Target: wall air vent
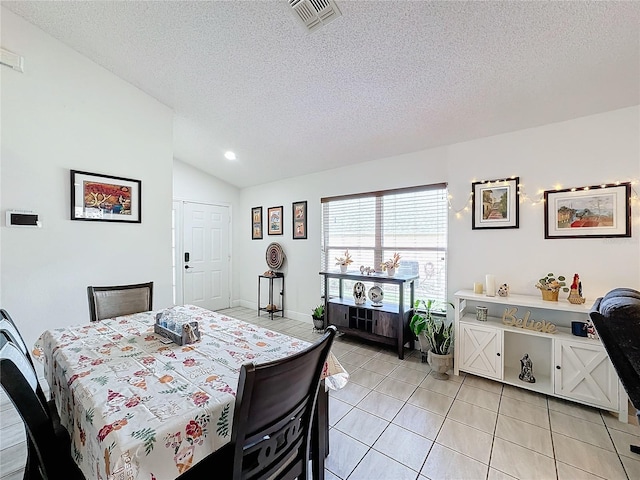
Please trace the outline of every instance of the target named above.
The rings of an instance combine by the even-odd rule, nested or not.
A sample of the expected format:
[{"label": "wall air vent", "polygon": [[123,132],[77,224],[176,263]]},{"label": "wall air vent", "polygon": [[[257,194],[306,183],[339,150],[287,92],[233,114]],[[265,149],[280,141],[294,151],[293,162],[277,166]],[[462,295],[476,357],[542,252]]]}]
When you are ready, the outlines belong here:
[{"label": "wall air vent", "polygon": [[3,48],[0,48],[0,65],[9,67],[19,72],[23,72],[23,57],[20,56]]},{"label": "wall air vent", "polygon": [[338,7],[333,0],[287,0],[295,15],[306,29],[310,32],[312,32],[342,15]]}]

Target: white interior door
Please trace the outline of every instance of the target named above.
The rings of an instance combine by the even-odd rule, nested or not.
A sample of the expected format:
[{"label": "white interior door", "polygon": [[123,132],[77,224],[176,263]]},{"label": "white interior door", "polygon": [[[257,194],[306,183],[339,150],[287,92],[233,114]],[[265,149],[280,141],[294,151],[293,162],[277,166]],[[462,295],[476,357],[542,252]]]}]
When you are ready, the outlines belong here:
[{"label": "white interior door", "polygon": [[230,220],[229,207],[223,206],[185,202],[183,210],[183,230],[184,236],[182,266],[183,274],[184,304],[193,304],[211,310],[218,310],[230,307],[230,251],[229,240]]}]

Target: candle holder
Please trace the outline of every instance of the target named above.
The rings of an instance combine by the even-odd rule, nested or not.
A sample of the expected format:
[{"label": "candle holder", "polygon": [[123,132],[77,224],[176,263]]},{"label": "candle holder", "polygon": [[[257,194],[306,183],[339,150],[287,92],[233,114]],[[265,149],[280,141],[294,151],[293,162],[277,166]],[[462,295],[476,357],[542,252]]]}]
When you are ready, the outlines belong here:
[{"label": "candle holder", "polygon": [[488,311],[488,307],[482,306],[477,306],[476,309],[476,319],[479,321],[487,321]]}]

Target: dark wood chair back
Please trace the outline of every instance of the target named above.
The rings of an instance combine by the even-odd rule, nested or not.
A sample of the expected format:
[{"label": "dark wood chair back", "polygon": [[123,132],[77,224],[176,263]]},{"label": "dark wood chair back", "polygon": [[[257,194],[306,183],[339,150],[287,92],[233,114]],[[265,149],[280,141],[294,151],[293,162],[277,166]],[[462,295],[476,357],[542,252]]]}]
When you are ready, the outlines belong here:
[{"label": "dark wood chair back", "polygon": [[91,322],[109,318],[152,310],[153,306],[153,281],[148,283],[114,286],[89,286],[87,290],[89,303],[90,317]]},{"label": "dark wood chair back", "polygon": [[233,479],[258,479],[275,478],[282,479],[307,478],[308,472],[312,421],[323,369],[337,329],[330,325],[319,341],[297,354],[264,364],[249,363],[242,366],[236,399],[231,442],[234,448]]},{"label": "dark wood chair back", "polygon": [[0,335],[0,383],[22,418],[27,435],[28,451],[28,458],[26,466],[25,478],[52,479],[79,479],[84,478],[71,458],[70,443],[68,437],[62,438],[54,429],[53,421],[47,408],[41,403],[37,393],[38,384],[36,374],[29,362],[20,349],[3,335]]}]

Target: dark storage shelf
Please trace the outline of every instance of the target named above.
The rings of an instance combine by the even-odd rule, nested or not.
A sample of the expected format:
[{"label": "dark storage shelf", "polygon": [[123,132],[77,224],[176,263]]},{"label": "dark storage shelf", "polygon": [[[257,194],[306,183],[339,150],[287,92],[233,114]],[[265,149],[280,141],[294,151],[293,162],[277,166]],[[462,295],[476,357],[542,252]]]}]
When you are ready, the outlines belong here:
[{"label": "dark storage shelf", "polygon": [[[409,348],[413,349],[414,343],[414,337],[408,327],[412,312],[411,306],[414,302],[414,281],[419,277],[413,276],[397,275],[393,277],[385,275],[364,275],[356,273],[319,272],[324,277],[325,287],[325,318],[328,325],[335,325],[340,332],[388,345],[396,346],[399,358],[404,359],[404,345],[408,342]],[[343,280],[391,284],[398,285],[399,303],[384,303],[380,306],[375,306],[369,301],[362,305],[356,305],[350,291],[346,297],[343,291]],[[339,279],[339,296],[328,298],[329,286],[329,279]],[[405,311],[405,294],[409,286],[409,308]]]}]

